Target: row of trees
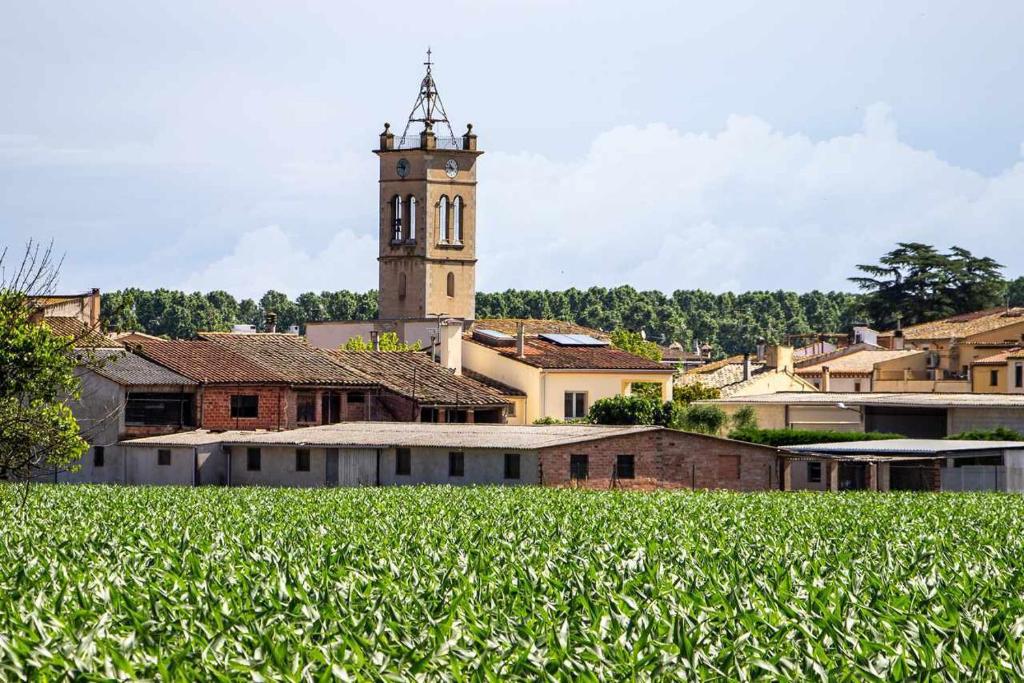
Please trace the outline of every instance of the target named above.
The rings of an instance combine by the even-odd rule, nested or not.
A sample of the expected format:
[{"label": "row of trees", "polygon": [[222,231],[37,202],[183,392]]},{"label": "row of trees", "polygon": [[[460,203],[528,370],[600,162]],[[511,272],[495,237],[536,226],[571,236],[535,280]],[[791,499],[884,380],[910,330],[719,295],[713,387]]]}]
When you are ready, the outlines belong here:
[{"label": "row of trees", "polygon": [[[945,254],[925,244],[904,243],[881,258],[878,265],[858,265],[862,275],[851,279],[863,293],[764,291],[717,294],[702,290],[640,291],[628,286],[560,290],[514,290],[477,294],[477,317],[552,318],[567,320],[608,331],[619,329],[643,331],[647,338],[663,343],[678,342],[691,349],[696,342],[710,344],[716,356],[750,351],[759,339],[781,343],[787,336],[826,332],[845,333],[857,321],[885,329],[893,327],[898,319],[907,324],[1004,304],[1024,305],[1024,277],[1008,282],[1001,278],[999,263],[955,247]],[[269,291],[259,300],[237,300],[227,292],[191,293],[162,289],[151,291],[128,289],[104,295],[103,316],[109,328],[186,338],[201,330],[227,330],[233,323],[261,326],[266,312],[275,312],[279,328],[326,320],[368,320],[377,316],[377,293],[344,291],[306,292],[293,299],[278,291]]]}]

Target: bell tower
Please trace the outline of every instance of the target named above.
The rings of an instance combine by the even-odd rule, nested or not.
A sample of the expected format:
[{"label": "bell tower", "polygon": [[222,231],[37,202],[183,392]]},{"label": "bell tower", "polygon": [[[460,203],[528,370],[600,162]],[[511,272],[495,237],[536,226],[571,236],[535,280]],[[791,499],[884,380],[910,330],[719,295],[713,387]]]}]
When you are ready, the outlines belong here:
[{"label": "bell tower", "polygon": [[[455,137],[432,75],[431,51],[427,49],[426,74],[421,81],[419,94],[401,136],[396,138],[386,122],[376,152],[380,160],[379,181],[380,192],[379,271],[379,320],[425,319],[438,315],[473,320],[475,313],[476,218],[476,162],[482,152],[477,149],[477,140],[470,123],[462,137]],[[414,124],[421,124],[421,130],[410,132]]]}]

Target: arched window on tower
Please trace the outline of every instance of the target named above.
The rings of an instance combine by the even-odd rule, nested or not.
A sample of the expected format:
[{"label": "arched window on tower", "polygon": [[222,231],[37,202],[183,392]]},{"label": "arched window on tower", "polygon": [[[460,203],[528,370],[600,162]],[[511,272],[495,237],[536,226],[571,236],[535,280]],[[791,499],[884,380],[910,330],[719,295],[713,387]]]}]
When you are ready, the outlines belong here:
[{"label": "arched window on tower", "polygon": [[407,291],[407,280],[405,272],[399,273],[398,280],[398,295],[399,299],[405,299]]},{"label": "arched window on tower", "polygon": [[401,197],[397,195],[392,198],[392,229],[393,227],[392,241],[399,242],[402,240],[403,228],[403,202]]},{"label": "arched window on tower", "polygon": [[449,272],[447,275],[447,280],[446,284],[447,294],[448,297],[455,297],[455,277],[453,272]]},{"label": "arched window on tower", "polygon": [[438,225],[438,240],[443,243],[447,243],[450,241],[449,236],[449,201],[446,195],[442,195],[439,200]]},{"label": "arched window on tower", "polygon": [[456,244],[461,244],[463,239],[463,231],[462,227],[463,215],[463,201],[460,195],[454,198],[452,214],[453,213],[454,236],[453,241]]},{"label": "arched window on tower", "polygon": [[416,197],[411,195],[408,198],[408,204],[407,237],[408,241],[413,242],[416,240],[416,221],[417,217],[416,210]]}]

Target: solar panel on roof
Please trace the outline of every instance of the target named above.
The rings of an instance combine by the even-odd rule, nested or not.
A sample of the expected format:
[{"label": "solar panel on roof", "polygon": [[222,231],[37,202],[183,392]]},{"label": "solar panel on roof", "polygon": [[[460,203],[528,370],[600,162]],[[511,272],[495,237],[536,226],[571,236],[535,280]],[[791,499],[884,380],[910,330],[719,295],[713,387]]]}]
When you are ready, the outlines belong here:
[{"label": "solar panel on roof", "polygon": [[540,338],[560,346],[608,346],[608,342],[602,341],[588,335],[578,334],[551,334],[545,333],[539,335]]}]

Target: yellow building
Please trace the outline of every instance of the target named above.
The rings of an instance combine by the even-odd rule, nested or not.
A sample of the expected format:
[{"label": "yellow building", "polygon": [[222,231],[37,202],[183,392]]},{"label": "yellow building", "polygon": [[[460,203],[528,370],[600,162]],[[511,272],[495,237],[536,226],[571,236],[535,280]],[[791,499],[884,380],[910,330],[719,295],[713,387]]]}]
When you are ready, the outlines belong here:
[{"label": "yellow building", "polygon": [[1024,393],[1024,347],[1019,347],[983,359],[975,362],[971,365],[972,390],[979,393]]},{"label": "yellow building", "polygon": [[[509,416],[509,423],[530,424],[541,418],[574,419],[585,417],[594,401],[632,393],[635,384],[656,384],[663,400],[671,400],[674,369],[610,346],[607,340],[595,335],[565,332],[567,323],[558,323],[555,327],[563,332],[544,332],[544,321],[521,321],[515,335],[489,327],[507,328],[508,321],[478,321],[471,332],[463,337],[462,366],[468,375],[505,387],[504,393],[516,406],[514,416]],[[519,397],[511,395],[518,390]]]},{"label": "yellow building", "polygon": [[[1024,338],[1024,307],[1011,308],[1001,307],[954,316],[897,330],[879,336],[879,344],[892,350],[909,349],[927,351],[924,368],[915,370],[908,380],[927,381],[957,380],[966,383],[971,365],[981,359],[1018,346]],[[942,388],[919,385],[909,391],[942,391]],[[964,384],[962,388],[955,388],[951,391],[969,391],[970,384]]]}]

